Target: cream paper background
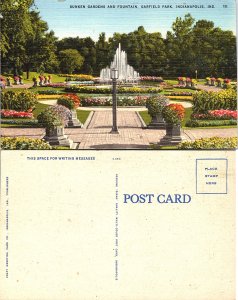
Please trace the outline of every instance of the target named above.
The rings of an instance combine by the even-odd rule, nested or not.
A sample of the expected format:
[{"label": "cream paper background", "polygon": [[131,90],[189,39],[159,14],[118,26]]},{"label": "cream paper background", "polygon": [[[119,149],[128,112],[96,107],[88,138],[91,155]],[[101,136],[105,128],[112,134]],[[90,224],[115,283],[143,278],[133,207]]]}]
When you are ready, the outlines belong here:
[{"label": "cream paper background", "polygon": [[[7,300],[61,300],[90,299],[161,300],[226,300],[235,299],[235,151],[179,151],[12,151],[2,151],[2,175],[0,277],[0,300]],[[195,167],[197,158],[228,158],[228,194],[214,195],[196,194],[196,184]],[[191,204],[159,204],[155,201],[151,204],[123,204],[123,193],[154,193],[184,193],[192,195]],[[26,160],[28,156],[43,157],[63,157],[96,156],[96,161]],[[115,212],[116,194],[115,179],[118,173],[118,231],[119,237],[118,256],[115,258]],[[9,270],[9,279],[6,278],[6,235],[8,235]],[[5,230],[7,196],[9,201],[9,230]],[[118,261],[118,280],[115,280],[115,259]],[[9,178],[8,187],[10,195],[6,196],[6,177]]]}]

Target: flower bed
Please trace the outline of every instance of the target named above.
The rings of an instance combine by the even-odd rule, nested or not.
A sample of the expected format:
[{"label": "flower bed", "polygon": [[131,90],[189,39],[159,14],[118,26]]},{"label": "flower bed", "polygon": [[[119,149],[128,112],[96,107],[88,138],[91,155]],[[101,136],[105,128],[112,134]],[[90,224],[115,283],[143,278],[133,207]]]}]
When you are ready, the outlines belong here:
[{"label": "flower bed", "polygon": [[50,99],[58,99],[60,96],[58,94],[54,95],[50,95],[44,94],[46,95],[37,95],[37,99],[39,100]]},{"label": "flower bed", "polygon": [[140,79],[142,81],[146,81],[159,82],[163,82],[163,78],[162,77],[150,76],[141,76]]},{"label": "flower bed", "polygon": [[166,95],[169,99],[174,100],[188,100],[192,101],[193,99],[193,97],[191,96],[168,96]]},{"label": "flower bed", "polygon": [[1,118],[14,118],[27,119],[31,119],[33,118],[33,114],[29,112],[16,111],[12,110],[2,110],[0,112],[1,114]]},{"label": "flower bed", "polygon": [[191,92],[174,92],[167,94],[167,96],[191,96],[194,94]]},{"label": "flower bed", "polygon": [[[118,97],[117,100],[117,105],[120,106],[144,106],[146,105],[146,101],[148,98],[148,96],[130,96],[126,97]],[[81,100],[81,106],[85,107],[90,106],[111,106],[112,104],[112,97],[82,97]]]},{"label": "flower bed", "polygon": [[213,138],[205,138],[199,139],[193,142],[182,142],[180,145],[179,143],[178,149],[224,149],[235,149],[237,146],[237,137],[225,138],[215,137],[211,137]]},{"label": "flower bed", "polygon": [[237,119],[237,109],[236,111],[226,110],[214,110],[212,111],[208,111],[208,113],[206,114],[194,114],[190,117],[193,119],[204,120],[222,120]]},{"label": "flower bed", "polygon": [[85,85],[83,86],[88,85],[93,85],[94,83],[94,81],[80,81],[76,80],[78,81],[68,81],[66,85],[68,86],[77,85]]},{"label": "flower bed", "polygon": [[4,137],[2,138],[1,139],[1,149],[4,150],[51,150],[52,148],[49,144],[45,142],[40,139],[33,139],[22,137],[10,138],[12,137]]},{"label": "flower bed", "polygon": [[43,86],[41,87],[50,87],[54,88],[67,87],[67,84],[62,82],[63,83],[52,83],[46,84]]},{"label": "flower bed", "polygon": [[61,74],[58,76],[62,77],[66,77],[66,81],[67,79],[69,80],[76,81],[74,80],[79,81],[77,80],[82,81],[90,81],[94,80],[94,77],[92,75],[82,74]]},{"label": "flower bed", "polygon": [[[66,87],[65,90],[66,92],[81,93],[103,94],[108,94],[112,93],[112,88],[110,87],[103,87],[97,88],[99,87],[83,86],[73,86],[69,87]],[[118,87],[117,89],[117,93],[127,93],[131,94],[136,93],[143,94],[158,93],[162,90],[159,88],[154,87],[150,88],[132,87]]]},{"label": "flower bed", "polygon": [[178,84],[174,85],[173,84],[173,88],[186,89],[196,90],[198,89],[194,86],[188,86],[190,87]]},{"label": "flower bed", "polygon": [[209,112],[207,111],[214,110],[233,110],[233,111],[237,109],[237,95],[235,90],[231,89],[227,90],[223,90],[220,92],[212,92],[202,91],[198,92],[193,95],[193,113],[196,114],[205,114]]}]

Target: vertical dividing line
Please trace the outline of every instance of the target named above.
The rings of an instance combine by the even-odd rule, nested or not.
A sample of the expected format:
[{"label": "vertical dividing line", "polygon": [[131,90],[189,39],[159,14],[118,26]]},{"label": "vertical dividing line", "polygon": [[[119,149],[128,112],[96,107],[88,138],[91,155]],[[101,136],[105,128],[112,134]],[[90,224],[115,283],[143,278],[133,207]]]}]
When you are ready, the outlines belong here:
[{"label": "vertical dividing line", "polygon": [[114,250],[114,254],[115,262],[114,260],[115,266],[115,280],[118,281],[119,279],[119,209],[118,186],[118,174],[116,174],[115,179],[115,231]]}]

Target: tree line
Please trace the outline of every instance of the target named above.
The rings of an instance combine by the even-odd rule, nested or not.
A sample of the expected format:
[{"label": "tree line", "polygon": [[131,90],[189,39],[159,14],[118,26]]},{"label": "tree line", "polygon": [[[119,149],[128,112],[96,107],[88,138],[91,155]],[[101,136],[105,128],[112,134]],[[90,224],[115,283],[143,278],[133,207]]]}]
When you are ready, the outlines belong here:
[{"label": "tree line", "polygon": [[32,71],[54,73],[85,73],[99,76],[100,70],[110,64],[118,44],[121,43],[122,49],[127,52],[128,62],[143,76],[158,76],[169,77],[186,76],[195,77],[196,70],[200,78],[208,76],[235,78],[237,65],[236,56],[236,38],[232,31],[226,30],[216,27],[212,21],[206,20],[195,20],[189,13],[182,18],[177,17],[164,38],[160,32],[147,33],[143,26],[130,33],[115,33],[108,40],[105,33],[101,33],[97,41],[89,37],[84,38],[76,37],[68,37],[59,40],[41,17],[39,12],[34,7],[34,0],[0,0],[2,10],[1,33],[2,72],[18,74]]}]

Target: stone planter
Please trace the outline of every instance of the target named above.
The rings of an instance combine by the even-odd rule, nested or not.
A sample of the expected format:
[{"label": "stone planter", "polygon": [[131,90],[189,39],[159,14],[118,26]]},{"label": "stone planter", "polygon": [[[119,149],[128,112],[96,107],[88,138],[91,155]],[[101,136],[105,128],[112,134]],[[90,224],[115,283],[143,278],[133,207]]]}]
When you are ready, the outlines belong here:
[{"label": "stone planter", "polygon": [[147,128],[152,129],[165,129],[165,122],[161,114],[159,114],[155,116],[152,116],[152,119],[150,123],[147,127]]},{"label": "stone planter", "polygon": [[186,82],[186,87],[191,87],[191,84],[193,84],[189,81]]},{"label": "stone planter", "polygon": [[49,142],[50,145],[54,146],[58,145],[63,146],[69,146],[71,149],[73,142],[65,135],[64,134],[64,130],[63,126],[56,126],[53,128],[46,128],[46,134],[43,139],[48,142]]},{"label": "stone planter", "polygon": [[82,123],[78,120],[76,110],[71,110],[71,116],[68,122],[67,127],[76,127],[81,128],[83,127]]},{"label": "stone planter", "polygon": [[178,125],[174,124],[170,124],[166,123],[166,135],[161,139],[159,144],[162,145],[176,145],[182,142],[183,138],[181,134],[182,133],[181,128],[181,124]]}]

